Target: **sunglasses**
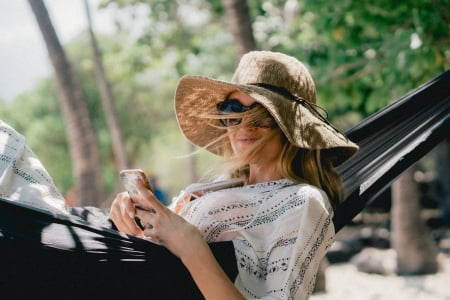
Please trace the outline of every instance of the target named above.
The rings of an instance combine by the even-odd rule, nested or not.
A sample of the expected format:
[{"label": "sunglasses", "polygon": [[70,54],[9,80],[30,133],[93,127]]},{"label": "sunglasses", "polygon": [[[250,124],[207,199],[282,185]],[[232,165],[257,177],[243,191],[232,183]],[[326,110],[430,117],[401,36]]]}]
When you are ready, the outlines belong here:
[{"label": "sunglasses", "polygon": [[[219,114],[224,114],[243,113],[248,111],[260,105],[260,104],[256,102],[249,106],[244,105],[235,99],[228,99],[218,103],[217,108]],[[275,128],[277,125],[273,117],[268,114],[268,116],[252,123],[251,126],[262,128]],[[219,120],[221,124],[225,127],[229,127],[238,125],[242,123],[242,118],[226,118]]]}]

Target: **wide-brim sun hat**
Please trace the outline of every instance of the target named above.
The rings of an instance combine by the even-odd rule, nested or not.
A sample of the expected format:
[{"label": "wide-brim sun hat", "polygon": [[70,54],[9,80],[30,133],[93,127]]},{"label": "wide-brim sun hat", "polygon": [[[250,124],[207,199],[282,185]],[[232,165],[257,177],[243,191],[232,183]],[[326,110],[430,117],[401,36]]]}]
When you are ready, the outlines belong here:
[{"label": "wide-brim sun hat", "polygon": [[225,99],[233,92],[238,90],[250,96],[267,109],[274,119],[290,143],[300,148],[321,150],[322,155],[330,156],[335,166],[339,165],[358,151],[359,147],[330,124],[318,111],[316,104],[316,90],[314,82],[306,66],[295,58],[282,53],[265,51],[253,51],[243,55],[230,82],[198,76],[185,75],[179,81],[175,94],[175,111],[178,124],[184,135],[191,143],[218,155],[223,155],[221,145],[211,142],[222,136],[225,132],[218,120],[207,119],[203,116],[217,114],[217,104]]}]

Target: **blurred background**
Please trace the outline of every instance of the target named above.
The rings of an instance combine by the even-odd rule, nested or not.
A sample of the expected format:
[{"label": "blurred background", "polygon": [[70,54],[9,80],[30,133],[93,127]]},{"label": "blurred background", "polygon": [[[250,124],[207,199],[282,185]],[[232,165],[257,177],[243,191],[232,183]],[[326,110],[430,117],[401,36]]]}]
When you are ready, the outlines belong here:
[{"label": "blurred background", "polygon": [[[328,112],[329,118],[342,130],[346,130],[364,118],[446,70],[450,65],[449,1],[376,1],[302,1],[298,0],[246,1],[194,0],[162,1],[45,0],[43,4],[70,68],[75,74],[83,95],[72,103],[86,102],[91,131],[96,134],[89,144],[96,143],[100,160],[95,167],[100,167],[106,203],[121,186],[117,186],[118,156],[126,155],[127,166],[139,167],[159,177],[158,181],[172,197],[187,183],[198,179],[209,164],[207,153],[198,154],[202,159],[183,157],[193,150],[179,133],[173,113],[173,96],[177,81],[183,74],[194,74],[229,80],[240,56],[247,51],[254,49],[280,51],[293,55],[307,64],[317,83],[319,102]],[[70,124],[62,111],[56,72],[36,17],[28,0],[0,1],[0,77],[0,117],[27,137],[28,143],[45,165],[63,194],[68,194],[76,184],[75,159],[69,150],[66,128]],[[101,100],[101,84],[96,73],[94,49],[89,32],[93,32],[113,107],[112,111],[107,110]],[[114,152],[114,136],[106,114],[115,113],[115,125],[119,127],[125,153]]]},{"label": "blurred background", "polygon": [[[245,52],[257,49],[283,52],[295,56],[308,66],[316,82],[319,104],[327,110],[329,119],[343,132],[397,99],[449,69],[450,63],[450,0],[353,1],[349,0],[253,0],[44,0],[0,0],[0,118],[25,136],[29,145],[45,166],[70,206],[92,205],[107,209],[116,192],[124,190],[118,181],[118,170],[126,168],[141,168],[149,174],[167,198],[167,203],[188,183],[200,180],[215,162],[215,157],[192,147],[179,132],[173,110],[173,97],[177,82],[183,74],[201,75],[229,81],[238,60]],[[448,241],[449,199],[449,151],[448,138],[409,170],[405,182],[396,189],[415,188],[420,219],[426,228],[441,230],[433,235],[425,233],[441,251],[450,251],[442,242]],[[389,188],[373,206],[368,208],[354,220],[354,232],[343,231],[341,249],[332,251],[329,258],[335,262],[346,260],[366,246],[390,249],[390,212],[393,194]],[[344,248],[348,249],[346,253],[336,254]],[[374,224],[367,232],[367,224]]]}]

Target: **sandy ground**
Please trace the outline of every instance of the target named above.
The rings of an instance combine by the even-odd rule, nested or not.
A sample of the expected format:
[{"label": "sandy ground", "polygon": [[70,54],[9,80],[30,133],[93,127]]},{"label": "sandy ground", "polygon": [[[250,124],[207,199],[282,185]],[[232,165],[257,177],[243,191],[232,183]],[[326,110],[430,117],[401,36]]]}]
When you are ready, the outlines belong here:
[{"label": "sandy ground", "polygon": [[435,275],[413,276],[399,276],[393,275],[387,276],[363,273],[358,271],[355,266],[350,263],[333,264],[329,266],[326,272],[327,292],[319,294],[313,294],[309,300],[414,300],[450,300],[450,254],[440,256],[441,260],[441,271]]}]

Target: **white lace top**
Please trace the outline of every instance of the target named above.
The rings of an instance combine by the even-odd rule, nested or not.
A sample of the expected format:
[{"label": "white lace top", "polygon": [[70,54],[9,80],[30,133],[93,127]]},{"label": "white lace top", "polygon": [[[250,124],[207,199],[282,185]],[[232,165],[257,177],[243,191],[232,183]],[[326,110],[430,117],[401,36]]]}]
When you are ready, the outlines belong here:
[{"label": "white lace top", "polygon": [[55,186],[53,180],[48,173],[42,164],[25,142],[25,137],[20,134],[13,128],[0,119],[0,197],[44,210],[50,213],[58,215],[69,215],[64,199]]},{"label": "white lace top", "polygon": [[[327,196],[322,190],[308,184],[297,184],[285,179],[274,181],[226,189],[209,193],[184,205],[178,213],[199,228],[207,242],[232,240],[234,244],[239,273],[234,285],[249,299],[307,299],[311,293],[315,282],[315,276],[320,262],[334,239],[334,227],[332,221],[332,209]],[[178,196],[178,201],[182,201],[184,194]]]}]

